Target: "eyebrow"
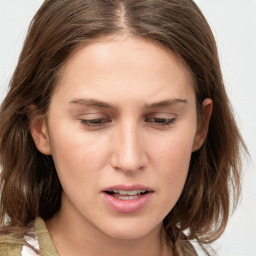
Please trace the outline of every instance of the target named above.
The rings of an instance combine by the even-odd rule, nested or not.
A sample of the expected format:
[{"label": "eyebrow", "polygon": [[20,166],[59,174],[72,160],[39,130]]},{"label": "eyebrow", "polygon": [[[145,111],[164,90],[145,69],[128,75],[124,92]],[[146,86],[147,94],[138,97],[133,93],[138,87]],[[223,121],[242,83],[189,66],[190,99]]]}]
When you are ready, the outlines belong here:
[{"label": "eyebrow", "polygon": [[157,102],[147,105],[146,106],[147,109],[155,108],[160,107],[166,107],[179,103],[186,104],[189,102],[185,99],[173,98],[174,99],[170,99]]},{"label": "eyebrow", "polygon": [[79,98],[76,98],[72,99],[69,103],[73,104],[77,104],[88,107],[93,107],[109,109],[114,109],[115,107],[105,102],[93,99]]},{"label": "eyebrow", "polygon": [[[74,104],[78,104],[87,107],[93,107],[105,109],[115,109],[116,107],[105,102],[94,99],[80,98],[74,98],[68,103]],[[174,99],[170,99],[157,102],[149,104],[146,104],[146,109],[150,109],[160,107],[167,107],[179,103],[186,104],[189,102],[185,99],[173,98]]]}]

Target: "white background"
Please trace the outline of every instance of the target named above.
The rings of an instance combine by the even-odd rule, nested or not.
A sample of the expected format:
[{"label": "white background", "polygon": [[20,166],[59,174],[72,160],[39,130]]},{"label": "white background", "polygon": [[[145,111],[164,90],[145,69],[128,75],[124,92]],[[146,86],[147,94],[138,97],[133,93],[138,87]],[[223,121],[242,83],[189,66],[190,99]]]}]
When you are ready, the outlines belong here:
[{"label": "white background", "polygon": [[[245,160],[244,173],[243,192],[242,199],[236,212],[232,217],[224,234],[213,246],[217,251],[219,256],[256,256],[256,160],[256,0],[198,0],[196,1],[208,20],[216,37],[219,50],[221,63],[226,87],[235,111],[238,123],[251,155],[251,160]],[[43,1],[41,0],[0,0],[0,103],[7,92],[8,82],[15,67],[19,53],[21,49],[30,20]]]}]

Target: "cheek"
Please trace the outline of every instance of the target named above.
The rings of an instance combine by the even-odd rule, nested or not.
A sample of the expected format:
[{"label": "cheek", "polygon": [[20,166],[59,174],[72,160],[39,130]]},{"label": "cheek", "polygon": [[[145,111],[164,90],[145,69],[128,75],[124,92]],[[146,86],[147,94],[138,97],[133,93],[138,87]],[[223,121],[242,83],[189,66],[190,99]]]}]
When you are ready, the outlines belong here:
[{"label": "cheek", "polygon": [[158,146],[153,148],[154,150],[151,155],[154,155],[154,168],[159,171],[157,177],[159,185],[161,183],[161,193],[163,193],[163,202],[158,207],[167,207],[167,213],[174,206],[179,198],[185,184],[189,168],[192,150],[193,142],[193,133],[182,133],[180,134],[176,133],[172,135],[170,134],[162,143],[158,143]]},{"label": "cheek", "polygon": [[[84,186],[78,186],[81,182],[85,182],[89,180],[93,181],[100,174],[99,170],[103,169],[106,163],[106,159],[108,158],[107,153],[106,147],[107,143],[94,137],[95,136],[88,135],[83,132],[72,132],[73,128],[72,128],[65,124],[65,129],[60,129],[60,126],[56,126],[52,129],[51,138],[51,145],[52,155],[58,175],[63,187],[70,188],[76,186],[77,190],[78,189]],[[94,177],[92,180],[92,176]]]},{"label": "cheek", "polygon": [[168,152],[167,150],[160,156],[159,157],[159,161],[161,164],[162,169],[161,167],[160,173],[162,170],[163,174],[163,176],[162,174],[164,184],[166,184],[165,189],[172,192],[176,192],[179,194],[183,188],[183,187],[185,183],[188,172],[191,155],[191,154],[190,150],[186,147],[179,147],[179,149],[175,148],[170,148]]},{"label": "cheek", "polygon": [[151,156],[155,156],[155,160],[162,165],[164,165],[168,168],[175,170],[179,170],[181,171],[185,168],[186,171],[189,164],[193,146],[194,136],[192,132],[175,132],[169,134],[164,138],[160,142],[159,140],[152,143],[155,146],[151,146],[152,151],[151,152]]}]

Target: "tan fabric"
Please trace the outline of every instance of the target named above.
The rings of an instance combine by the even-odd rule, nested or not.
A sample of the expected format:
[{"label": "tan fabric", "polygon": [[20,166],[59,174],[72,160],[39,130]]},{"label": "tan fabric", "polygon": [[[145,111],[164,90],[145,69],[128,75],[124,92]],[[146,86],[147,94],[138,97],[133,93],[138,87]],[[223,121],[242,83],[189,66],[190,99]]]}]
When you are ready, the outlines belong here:
[{"label": "tan fabric", "polygon": [[21,242],[14,239],[10,237],[6,236],[0,238],[0,256],[20,256],[21,254],[22,247],[22,243]]},{"label": "tan fabric", "polygon": [[[40,252],[40,256],[59,256],[59,255],[51,239],[47,229],[45,223],[42,218],[37,218],[35,221],[35,233],[38,239],[39,246]],[[25,241],[19,240],[16,239],[11,236],[3,235],[4,236],[0,236],[0,256],[21,256],[22,249],[25,243]]]},{"label": "tan fabric", "polygon": [[14,238],[10,236],[4,235],[6,236],[0,236],[0,256],[19,256],[21,255],[22,245],[23,247],[23,242]]},{"label": "tan fabric", "polygon": [[52,241],[48,231],[46,227],[45,223],[42,218],[37,218],[35,222],[35,231],[38,238],[39,245],[40,251],[40,255],[43,256],[59,256],[59,255]]}]

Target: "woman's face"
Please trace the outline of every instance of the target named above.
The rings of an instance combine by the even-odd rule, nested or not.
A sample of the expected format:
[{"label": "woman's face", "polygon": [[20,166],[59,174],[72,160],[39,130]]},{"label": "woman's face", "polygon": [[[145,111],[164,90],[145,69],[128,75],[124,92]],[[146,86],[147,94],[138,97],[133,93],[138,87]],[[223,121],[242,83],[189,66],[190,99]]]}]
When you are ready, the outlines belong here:
[{"label": "woman's face", "polygon": [[197,117],[192,75],[185,65],[170,51],[150,42],[137,38],[125,36],[99,40],[77,50],[68,60],[62,70],[59,82],[51,100],[47,119],[36,125],[31,124],[31,131],[38,149],[43,153],[52,155],[63,190],[62,204],[60,214],[92,232],[98,232],[113,238],[130,239],[142,237],[160,228],[165,217],[173,208],[181,194],[188,172],[191,153],[202,145],[203,139],[197,127]]}]

